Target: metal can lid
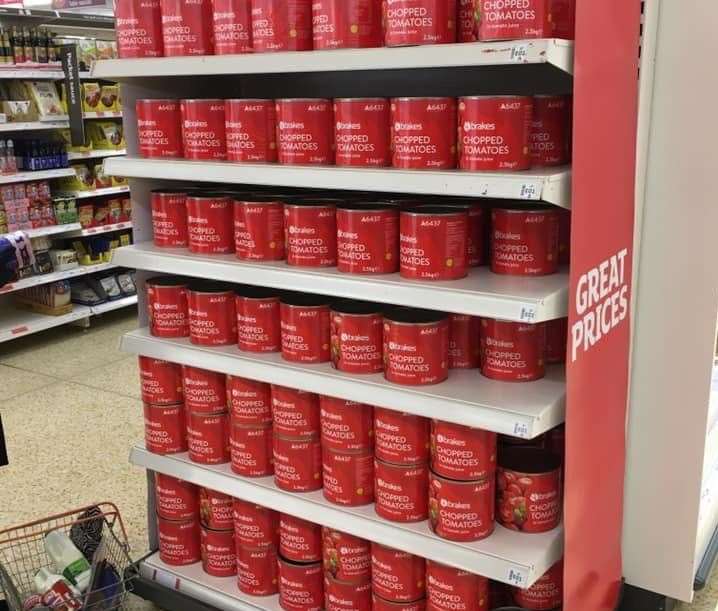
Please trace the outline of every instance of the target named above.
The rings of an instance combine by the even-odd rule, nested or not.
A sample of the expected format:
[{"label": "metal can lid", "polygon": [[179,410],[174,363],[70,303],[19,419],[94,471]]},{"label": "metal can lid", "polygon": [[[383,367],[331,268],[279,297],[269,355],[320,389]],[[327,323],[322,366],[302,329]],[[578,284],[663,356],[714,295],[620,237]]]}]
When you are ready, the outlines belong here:
[{"label": "metal can lid", "polygon": [[384,316],[386,320],[391,323],[412,325],[417,324],[435,324],[449,319],[446,313],[430,310],[406,307],[394,307],[387,311]]},{"label": "metal can lid", "polygon": [[456,206],[429,204],[412,207],[401,211],[401,215],[423,216],[450,215],[468,214],[465,210]]},{"label": "metal can lid", "polygon": [[345,314],[363,316],[369,316],[382,315],[384,307],[377,303],[346,299],[333,302],[332,301],[331,308],[332,313]]},{"label": "metal can lid", "polygon": [[281,298],[281,304],[288,307],[313,308],[320,308],[329,307],[331,300],[329,297],[313,294],[295,293],[286,293]]},{"label": "metal can lid", "polygon": [[377,201],[373,202],[364,202],[359,200],[349,203],[345,203],[337,206],[337,211],[340,212],[340,211],[351,214],[363,214],[367,212],[376,211],[398,212],[399,207],[396,203],[390,202]]},{"label": "metal can lid", "polygon": [[532,475],[551,472],[558,470],[562,465],[561,457],[545,449],[521,446],[510,446],[508,447],[503,447],[499,453],[498,462],[499,468],[504,468],[513,471]]},{"label": "metal can lid", "polygon": [[158,287],[170,287],[177,288],[186,287],[190,280],[182,276],[166,275],[163,276],[157,276],[147,279],[145,283],[149,286]]},{"label": "metal can lid", "polygon": [[239,286],[235,286],[234,291],[237,297],[252,300],[274,300],[279,301],[283,295],[282,291],[265,287],[257,286],[241,285]]},{"label": "metal can lid", "polygon": [[331,104],[331,99],[327,98],[303,98],[300,97],[296,98],[284,98],[276,99],[276,103],[290,103],[297,102],[320,103],[324,103]]},{"label": "metal can lid", "polygon": [[333,102],[350,102],[373,103],[380,103],[389,102],[388,98],[378,97],[342,97],[340,98],[335,98]]},{"label": "metal can lid", "polygon": [[211,280],[194,280],[188,284],[188,290],[193,293],[209,293],[213,294],[222,293],[231,293],[232,291],[231,286],[224,283]]}]

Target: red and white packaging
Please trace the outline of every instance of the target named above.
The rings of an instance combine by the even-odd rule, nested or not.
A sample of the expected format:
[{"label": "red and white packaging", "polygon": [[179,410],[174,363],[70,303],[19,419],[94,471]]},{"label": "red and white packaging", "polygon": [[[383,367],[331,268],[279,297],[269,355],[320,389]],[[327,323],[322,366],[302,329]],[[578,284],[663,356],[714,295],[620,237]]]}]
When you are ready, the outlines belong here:
[{"label": "red and white packaging", "polygon": [[235,305],[235,296],[234,291],[218,283],[202,281],[198,281],[190,284],[188,288],[188,297],[190,333],[190,341],[194,344],[208,346],[214,346],[229,345],[237,343],[237,319]]},{"label": "red and white packaging", "polygon": [[441,477],[432,472],[430,476],[429,499],[429,520],[432,530],[440,537],[451,541],[466,542],[478,541],[487,537],[494,531],[494,516],[495,482],[493,471],[488,478],[476,481],[458,481]]},{"label": "red and white packaging", "polygon": [[533,107],[533,99],[527,96],[472,96],[459,98],[458,138],[459,154],[459,169],[474,171],[525,170],[532,166],[529,148]]},{"label": "red and white packaging", "polygon": [[181,366],[171,362],[144,356],[138,356],[141,385],[141,394],[143,402],[154,405],[169,405],[180,403],[184,400],[182,385],[182,373]]},{"label": "red and white packaging", "polygon": [[200,536],[201,547],[202,565],[203,570],[206,574],[217,577],[229,577],[237,574],[237,557],[233,530],[225,530],[221,531],[209,529],[205,527],[201,527]]},{"label": "red and white packaging", "polygon": [[233,502],[233,509],[235,537],[238,545],[254,547],[277,546],[279,542],[279,513],[275,511],[262,506],[235,498]]},{"label": "red and white packaging", "polygon": [[417,45],[454,43],[457,39],[456,19],[457,15],[456,0],[383,0],[384,14],[385,44],[389,47]]},{"label": "red and white packaging", "polygon": [[296,562],[306,563],[311,562],[319,562],[322,558],[322,526],[287,514],[281,513],[279,524],[279,551],[282,558]]},{"label": "red and white packaging", "polygon": [[570,263],[571,255],[571,211],[564,209],[560,209],[559,214],[559,264],[563,265],[567,265]]},{"label": "red and white packaging", "polygon": [[379,460],[375,460],[375,511],[380,517],[393,522],[405,523],[422,521],[428,518],[428,505],[429,469],[427,463],[412,465],[400,465],[392,464]]},{"label": "red and white packaging", "polygon": [[190,412],[188,420],[187,434],[189,457],[192,462],[203,464],[222,464],[230,462],[230,424],[228,411],[213,414]]},{"label": "red and white packaging", "polygon": [[251,195],[244,199],[234,199],[234,210],[235,251],[238,259],[252,261],[276,261],[285,259],[284,212],[284,204],[274,196]]},{"label": "red and white packaging", "polygon": [[468,258],[467,262],[469,267],[477,267],[485,264],[487,259],[489,218],[488,211],[483,208],[480,204],[459,204],[460,207],[467,210],[468,218],[468,233],[467,240]]},{"label": "red and white packaging", "polygon": [[330,358],[330,311],[327,298],[305,294],[298,294],[282,298],[280,306],[282,357],[286,360],[291,362],[314,363],[328,362]]},{"label": "red and white packaging", "polygon": [[330,316],[331,346],[331,363],[337,369],[348,373],[361,374],[377,373],[383,370],[383,316],[381,306],[365,302],[344,300],[333,304]]},{"label": "red and white packaging", "polygon": [[515,603],[523,608],[538,611],[546,611],[560,608],[563,601],[563,559],[555,564],[529,588],[523,589],[512,587],[511,591]]},{"label": "red and white packaging", "polygon": [[115,0],[114,5],[115,23],[118,54],[121,59],[156,57],[163,57],[162,18],[160,0]]},{"label": "red and white packaging", "polygon": [[238,348],[243,351],[261,353],[272,352],[279,352],[281,348],[280,301],[280,294],[276,291],[259,287],[247,287],[237,288],[235,303],[237,319]]},{"label": "red and white packaging", "polygon": [[315,50],[345,48],[370,48],[383,46],[382,5],[382,0],[314,0],[312,4],[313,46]]},{"label": "red and white packaging", "polygon": [[191,3],[184,0],[160,0],[161,5],[164,57],[200,55],[212,55],[214,51],[213,44],[212,11],[212,0],[195,0]]},{"label": "red and white packaging", "polygon": [[430,456],[430,420],[424,417],[383,408],[374,407],[375,444],[375,454],[378,459],[393,464],[411,465],[428,461]]},{"label": "red and white packaging", "polygon": [[258,162],[269,163],[277,161],[276,131],[276,111],[274,99],[226,99],[225,104],[225,119],[227,154],[227,160],[237,162]]},{"label": "red and white packaging", "polygon": [[186,199],[187,191],[179,189],[159,189],[151,192],[151,212],[154,244],[159,247],[184,248],[188,247],[188,239]]},{"label": "red and white packaging", "polygon": [[146,281],[148,316],[148,323],[151,335],[156,337],[175,338],[189,336],[189,322],[187,288],[187,281],[181,278],[173,276],[152,277]]},{"label": "red and white packaging", "polygon": [[325,573],[324,577],[325,611],[372,611],[372,586],[370,581],[363,583],[355,583],[340,581]]},{"label": "red and white packaging", "polygon": [[226,380],[227,406],[229,410],[232,423],[237,424],[259,426],[272,423],[271,400],[271,388],[269,384],[237,376],[227,375]]},{"label": "red and white packaging", "polygon": [[222,193],[195,193],[188,195],[186,202],[188,217],[189,251],[198,254],[228,254],[234,252],[233,209],[233,204],[229,196]]},{"label": "red and white packaging", "polygon": [[144,403],[145,442],[146,450],[156,454],[174,454],[186,451],[188,447],[187,442],[185,406],[180,404],[165,406],[154,406]]},{"label": "red and white packaging", "polygon": [[200,486],[200,516],[202,525],[215,530],[231,530],[234,525],[233,498],[226,494],[206,488]]},{"label": "red and white packaging", "polygon": [[279,605],[286,611],[321,611],[324,605],[323,574],[321,562],[306,564],[295,563],[280,558],[278,563],[279,569]]},{"label": "red and white packaging", "polygon": [[285,204],[284,209],[287,263],[292,266],[315,267],[331,267],[337,265],[337,239],[336,206],[333,199],[327,202],[318,199],[313,202]]},{"label": "red and white packaging", "polygon": [[182,135],[184,155],[185,159],[200,160],[225,160],[227,156],[226,148],[225,103],[223,99],[183,99],[180,104],[182,119]]},{"label": "red and white packaging", "polygon": [[489,601],[489,579],[470,573],[466,571],[427,560],[426,567],[427,609],[431,611],[486,611],[490,610]]},{"label": "red and white packaging", "polygon": [[334,578],[341,581],[351,583],[364,583],[371,579],[371,545],[367,540],[335,530],[323,527],[322,531],[323,545],[323,560],[324,570]]},{"label": "red and white packaging", "polygon": [[199,494],[197,486],[188,482],[157,472],[154,475],[155,487],[155,498],[158,516],[164,519],[177,521],[186,520],[199,516]]},{"label": "red and white packaging", "polygon": [[292,492],[306,492],[321,489],[322,485],[322,452],[319,438],[287,438],[275,434],[273,446],[275,471],[275,484],[281,489]]},{"label": "red and white packaging", "polygon": [[533,97],[533,114],[530,135],[530,153],[532,165],[536,167],[543,167],[567,164],[570,160],[571,108],[571,97],[559,95],[538,95]]},{"label": "red and white packaging", "polygon": [[271,424],[255,426],[251,425],[233,424],[231,428],[230,445],[230,452],[231,468],[233,472],[246,477],[262,477],[273,475],[274,471],[273,462],[273,451],[272,428]]},{"label": "red and white packaging", "polygon": [[349,452],[374,448],[374,419],[372,406],[337,398],[320,395],[321,440],[323,448],[341,452]]},{"label": "red and white packaging", "polygon": [[404,385],[423,385],[434,384],[444,381],[448,375],[449,324],[447,315],[438,312],[405,308],[395,308],[385,314],[384,325],[384,377],[391,382]]},{"label": "red and white packaging", "polygon": [[474,42],[478,40],[478,25],[475,12],[475,0],[458,0],[458,27],[457,36],[458,42],[463,43],[470,42]]},{"label": "red and white packaging", "polygon": [[472,481],[492,477],[496,469],[497,437],[496,433],[480,429],[438,420],[432,420],[431,429],[431,469],[439,476],[461,481]]},{"label": "red and white packaging", "polygon": [[168,99],[141,99],[136,101],[137,131],[139,155],[145,158],[181,158],[183,154],[183,145],[181,135],[181,129],[182,119],[179,101]]},{"label": "red and white packaging", "polygon": [[182,382],[187,410],[191,412],[218,413],[227,409],[226,376],[222,373],[194,367],[182,364]]},{"label": "red and white packaging", "polygon": [[386,274],[398,271],[399,261],[399,212],[397,208],[387,204],[346,204],[336,208],[338,270],[345,273],[358,274]]},{"label": "red and white packaging", "polygon": [[423,598],[426,590],[425,577],[426,566],[424,558],[372,542],[371,547],[372,569],[372,582],[374,594],[387,601],[396,602],[412,602]]},{"label": "red and white packaging", "polygon": [[484,41],[555,37],[562,38],[573,38],[574,0],[524,0],[509,2],[497,2],[493,0],[475,0],[479,40]]},{"label": "red and white packaging", "polygon": [[278,557],[276,547],[270,546],[253,547],[237,544],[237,556],[238,574],[237,583],[239,590],[252,596],[270,596],[275,594],[279,591],[278,572]]},{"label": "red and white packaging", "polygon": [[[393,155],[392,164],[395,168],[408,169],[453,169],[456,165],[456,153],[457,135],[456,124],[457,118],[456,99],[446,97],[391,98],[391,139]],[[417,0],[423,3],[427,0]]]},{"label": "red and white packaging", "polygon": [[253,49],[251,35],[251,0],[212,0],[213,16],[214,55],[219,55],[251,53]]},{"label": "red and white packaging", "polygon": [[470,369],[479,367],[480,357],[479,335],[480,331],[480,317],[461,314],[449,314],[450,325],[449,336],[449,369]]},{"label": "red and white packaging", "polygon": [[426,611],[426,599],[422,599],[410,602],[395,602],[386,600],[374,594],[372,595],[373,611]]},{"label": "red and white packaging", "polygon": [[282,51],[303,51],[312,49],[312,0],[252,0],[252,34],[254,53]]},{"label": "red and white packaging", "polygon": [[319,396],[313,393],[272,384],[271,389],[273,426],[275,433],[288,437],[313,437],[320,434],[320,419]]},{"label": "red and white packaging", "polygon": [[200,562],[201,558],[200,537],[200,525],[199,520],[196,516],[187,520],[179,521],[172,521],[157,517],[158,541],[160,559],[165,563],[172,566],[182,566]]},{"label": "red and white packaging", "polygon": [[562,363],[566,361],[568,326],[568,317],[557,319],[545,322],[546,342],[546,363],[551,364]]},{"label": "red and white packaging", "polygon": [[323,489],[324,497],[333,504],[347,506],[360,506],[372,503],[374,499],[374,455],[372,449],[359,450],[350,452],[338,452],[325,447],[322,452],[323,460]]},{"label": "red and white packaging", "polygon": [[482,318],[480,339],[481,355],[481,373],[486,377],[497,380],[515,382],[525,382],[542,378],[545,374],[546,335],[544,323],[528,324],[486,318]]},{"label": "red and white packaging", "polygon": [[280,164],[325,165],[330,165],[334,162],[333,137],[333,106],[331,100],[315,98],[276,99],[278,160]]},{"label": "red and white packaging", "polygon": [[[385,98],[336,98],[334,102],[334,140],[336,148],[336,166],[383,167],[391,164],[390,136],[390,102]],[[359,0],[322,0],[326,2],[355,2]]]}]

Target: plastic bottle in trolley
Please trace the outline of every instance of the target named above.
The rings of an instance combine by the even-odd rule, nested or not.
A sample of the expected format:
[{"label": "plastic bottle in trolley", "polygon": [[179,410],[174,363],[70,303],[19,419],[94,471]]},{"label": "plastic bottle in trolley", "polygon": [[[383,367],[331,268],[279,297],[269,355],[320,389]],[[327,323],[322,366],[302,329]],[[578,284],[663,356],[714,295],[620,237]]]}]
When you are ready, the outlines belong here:
[{"label": "plastic bottle in trolley", "polygon": [[81,594],[75,587],[71,585],[60,575],[52,573],[48,568],[42,567],[34,577],[34,584],[37,592],[41,598],[41,604],[45,607],[58,611],[68,611],[76,609],[80,609],[82,605],[80,601]]},{"label": "plastic bottle in trolley", "polygon": [[59,531],[52,531],[45,536],[45,548],[48,555],[54,564],[56,569],[67,581],[76,586],[82,593],[88,588],[91,576],[91,567],[87,560],[84,556],[72,542],[67,534]]}]

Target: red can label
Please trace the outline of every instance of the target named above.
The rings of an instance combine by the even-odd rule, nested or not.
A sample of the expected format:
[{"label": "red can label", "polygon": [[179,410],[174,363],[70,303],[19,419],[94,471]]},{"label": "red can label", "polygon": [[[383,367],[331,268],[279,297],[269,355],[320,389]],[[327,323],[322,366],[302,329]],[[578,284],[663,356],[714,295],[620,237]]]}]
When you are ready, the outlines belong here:
[{"label": "red can label", "polygon": [[186,205],[186,194],[177,192],[153,192],[151,198],[151,209],[154,244],[159,247],[184,248],[188,246],[187,214]]},{"label": "red can label", "polygon": [[201,160],[223,160],[227,159],[226,150],[225,119],[225,105],[223,100],[184,100],[180,103],[182,118],[182,132],[184,155],[186,159]]},{"label": "red can label", "polygon": [[490,477],[492,478],[496,468],[497,434],[492,432],[484,430],[437,420],[432,420],[431,431],[431,468],[437,475],[460,481],[473,481]]},{"label": "red can label", "polygon": [[374,410],[374,420],[376,443],[375,455],[379,459],[388,463],[411,465],[429,461],[430,420],[424,417],[377,407]]},{"label": "red can label", "polygon": [[323,562],[325,572],[338,580],[353,583],[363,583],[371,579],[371,547],[368,541],[342,532],[323,527],[322,531],[323,541]]},{"label": "red can label", "polygon": [[127,0],[115,2],[115,24],[119,58],[123,59],[151,57],[162,57],[163,53],[162,23],[161,16],[160,0]]},{"label": "red can label", "polygon": [[561,516],[560,469],[538,474],[534,473],[528,474],[504,468],[499,465],[497,472],[498,495],[496,503],[497,521],[504,526],[513,530],[532,533],[546,532],[558,526]]},{"label": "red can label", "polygon": [[388,601],[374,594],[372,595],[373,611],[426,611],[426,600],[424,599],[406,603],[398,602]]},{"label": "red can label", "polygon": [[147,291],[148,313],[150,333],[156,337],[176,338],[189,336],[189,322],[187,289],[185,285],[165,286],[147,283]]},{"label": "red can label", "polygon": [[475,0],[458,0],[459,4],[458,11],[458,32],[457,34],[458,42],[464,43],[469,42],[474,42],[478,40],[478,23],[476,9]]},{"label": "red can label", "polygon": [[334,504],[348,506],[359,506],[369,504],[374,500],[374,455],[372,449],[346,453],[342,453],[323,448],[323,491],[325,498]]},{"label": "red can label", "polygon": [[385,38],[386,45],[390,47],[398,46],[436,44],[443,44],[456,42],[456,19],[457,13],[456,0],[383,0],[384,16]]},{"label": "red can label", "polygon": [[231,530],[234,524],[233,505],[233,498],[223,493],[206,488],[200,487],[200,516],[202,525],[215,530]]},{"label": "red can label", "polygon": [[322,566],[320,562],[312,564],[298,564],[290,563],[280,559],[279,564],[279,604],[286,611],[322,611],[324,602]]},{"label": "red can label", "polygon": [[252,425],[256,426],[270,424],[272,420],[271,405],[271,388],[269,384],[240,377],[228,375],[226,379],[227,403],[231,418],[233,424]]},{"label": "red can label", "polygon": [[558,254],[559,213],[555,210],[531,210],[527,211],[500,209],[493,209],[492,214],[491,249],[491,270],[495,273],[501,274],[531,276],[552,274],[558,270]]},{"label": "red can label", "polygon": [[288,205],[284,207],[286,241],[287,263],[290,265],[312,267],[328,267],[337,265],[337,236],[336,213],[334,206],[298,206]]},{"label": "red can label", "polygon": [[425,596],[425,560],[421,557],[372,542],[371,547],[372,571],[372,584],[375,595],[391,602],[406,602],[417,601]]},{"label": "red can label", "polygon": [[332,365],[337,369],[348,373],[361,374],[376,373],[383,370],[383,317],[381,311],[374,314],[354,314],[331,311],[331,357]]},{"label": "red can label", "polygon": [[150,452],[157,454],[174,454],[183,452],[188,449],[187,440],[185,408],[183,404],[167,406],[152,406],[145,403],[144,408],[145,438],[146,449]]},{"label": "red can label", "polygon": [[312,13],[311,6],[312,0],[252,0],[252,30],[253,48],[256,53],[279,51],[303,51],[312,49]]},{"label": "red can label", "polygon": [[375,511],[381,517],[394,522],[418,522],[428,518],[428,493],[429,473],[428,464],[408,465],[394,465],[375,459]]},{"label": "red can label", "polygon": [[382,11],[381,0],[313,0],[312,5],[313,38],[314,50],[344,48],[366,48],[383,46]]},{"label": "red can label", "polygon": [[161,473],[155,472],[155,495],[158,516],[167,520],[188,520],[199,515],[199,495],[197,487],[193,484]]},{"label": "red can label", "polygon": [[234,252],[233,211],[233,206],[229,198],[221,196],[216,197],[188,196],[187,200],[189,247],[190,252],[200,254],[227,254]]},{"label": "red can label", "polygon": [[514,40],[530,38],[544,38],[553,36],[549,6],[550,0],[522,0],[510,2],[497,2],[493,0],[474,0],[477,6],[479,40],[485,41],[498,40]]},{"label": "red can label", "polygon": [[274,442],[273,446],[275,471],[275,483],[279,488],[292,492],[304,492],[322,489],[322,453],[319,438],[295,439],[274,435]]},{"label": "red can label", "polygon": [[262,506],[235,498],[233,502],[234,528],[237,544],[252,547],[277,546],[279,541],[279,514],[275,511]]},{"label": "red can label", "polygon": [[265,202],[259,203],[248,201],[235,201],[234,206],[235,249],[238,259],[253,261],[272,261],[285,259],[284,229],[284,206],[282,202]]},{"label": "red can label", "polygon": [[279,352],[281,347],[280,302],[279,297],[255,298],[238,295],[236,299],[236,304],[238,331],[238,348],[243,351],[264,353],[269,352]]},{"label": "red can label", "polygon": [[566,360],[568,325],[568,317],[557,319],[545,322],[546,336],[546,362],[551,364],[562,363]]},{"label": "red can label", "polygon": [[212,346],[236,344],[237,340],[237,319],[235,307],[235,296],[233,291],[215,292],[208,292],[194,291],[190,289],[188,295],[190,322],[190,339],[193,344]]},{"label": "red can label", "polygon": [[347,209],[340,208],[336,210],[338,268],[339,272],[358,274],[383,274],[397,272],[399,263],[399,212],[393,209],[375,210]]},{"label": "red can label", "polygon": [[480,332],[480,318],[474,316],[458,314],[450,314],[449,369],[469,369],[478,367],[480,360],[480,352],[478,339]]},{"label": "red can label", "polygon": [[523,96],[484,96],[480,97],[464,97],[459,99],[459,169],[475,171],[492,170],[524,170],[531,166],[529,147],[531,123],[533,109],[532,98]]},{"label": "red can label", "polygon": [[563,559],[553,566],[528,589],[511,588],[512,594],[516,604],[531,610],[540,611],[550,610],[559,608],[563,601]]},{"label": "red can label", "polygon": [[212,4],[211,0],[196,0],[190,3],[184,0],[161,0],[162,26],[164,57],[199,55],[213,55]]},{"label": "red can label", "polygon": [[251,36],[251,0],[212,0],[213,12],[214,54],[219,55],[249,53],[253,51]]},{"label": "red can label", "polygon": [[456,124],[456,100],[452,98],[393,98],[391,102],[391,135],[394,167],[405,169],[450,169],[456,166],[456,143],[457,139]]},{"label": "red can label", "polygon": [[472,205],[468,211],[468,263],[469,267],[476,267],[486,263],[486,259],[488,227],[488,221],[486,211],[479,205]]},{"label": "red can label", "polygon": [[282,557],[295,562],[318,562],[322,557],[322,537],[320,525],[286,514],[280,514],[280,526],[279,535],[280,539],[279,550]]},{"label": "red can label", "polygon": [[248,477],[262,477],[274,474],[273,461],[272,432],[272,425],[254,426],[238,425],[234,424],[232,428],[230,440],[231,470],[237,474]]},{"label": "red can label", "polygon": [[276,112],[274,100],[244,99],[227,99],[225,103],[225,122],[228,160],[238,162],[261,162],[268,163],[277,161],[276,131]]},{"label": "red can label", "polygon": [[230,452],[229,448],[230,428],[228,411],[217,414],[212,414],[192,412],[189,416],[189,422],[187,430],[189,457],[192,462],[203,464],[221,464],[230,462]]},{"label": "red can label", "polygon": [[358,584],[349,582],[340,581],[335,579],[326,573],[324,579],[325,611],[372,611],[372,586],[371,582],[362,583]]},{"label": "red can label", "polygon": [[571,236],[571,211],[564,209],[559,209],[559,264],[566,265],[570,264]]},{"label": "red can label", "polygon": [[136,107],[139,153],[141,157],[150,158],[180,158],[184,155],[181,136],[181,125],[182,121],[179,101],[173,100],[137,100]]},{"label": "red can label", "polygon": [[155,405],[169,405],[180,403],[184,400],[182,385],[182,371],[180,365],[166,361],[143,356],[138,356],[141,385],[141,394],[143,402]]},{"label": "red can label", "polygon": [[374,424],[373,407],[352,401],[320,395],[321,439],[324,448],[342,452],[348,452],[373,448],[374,444]]},{"label": "red can label", "polygon": [[159,551],[161,560],[168,565],[177,566],[199,563],[201,559],[200,538],[200,525],[197,517],[184,521],[171,521],[158,517],[157,519]]},{"label": "red can label", "polygon": [[182,365],[182,378],[186,407],[191,412],[215,413],[225,410],[227,406],[227,394],[224,374],[190,366]]},{"label": "red can label", "polygon": [[[383,98],[360,98],[334,100],[334,136],[336,147],[336,166],[379,167],[387,166],[391,164],[390,143],[390,105],[388,100]],[[349,0],[324,0],[324,2],[343,2],[344,7]]]},{"label": "red can label", "polygon": [[270,596],[277,593],[279,589],[278,578],[278,558],[275,546],[255,547],[250,547],[243,545],[237,545],[237,553],[238,577],[237,581],[240,591],[253,596]]},{"label": "red can label", "polygon": [[320,420],[319,399],[316,394],[277,385],[271,385],[272,397],[272,411],[274,431],[278,434],[290,437],[306,437],[319,435],[320,429]]},{"label": "red can label", "polygon": [[489,579],[458,569],[444,565],[428,560],[426,572],[428,611],[489,611]]},{"label": "red can label", "polygon": [[494,530],[494,514],[495,480],[492,473],[487,479],[470,482],[461,482],[443,478],[431,472],[430,477],[429,506],[429,519],[432,530],[440,537],[449,540],[463,542],[475,541],[488,537]]},{"label": "red can label", "polygon": [[422,385],[435,384],[446,380],[448,376],[449,319],[427,324],[401,324],[385,319],[384,326],[384,340],[385,378],[391,382],[404,385]]},{"label": "red can label", "polygon": [[530,153],[532,165],[537,166],[554,166],[569,163],[570,112],[571,98],[567,96],[535,96],[533,100],[533,115],[530,134]]},{"label": "red can label", "polygon": [[530,381],[542,378],[545,374],[545,323],[526,324],[482,318],[480,339],[481,355],[481,373],[488,378],[506,381]]},{"label": "red can label", "polygon": [[212,530],[202,527],[200,540],[201,544],[202,567],[205,573],[218,577],[229,577],[237,574],[237,557],[233,530],[220,531]]},{"label": "red can label", "polygon": [[282,356],[286,361],[309,363],[329,362],[330,358],[330,315],[329,306],[311,307],[292,306],[282,303],[280,307],[281,317],[281,334]]},{"label": "red can label", "polygon": [[327,99],[280,99],[276,101],[277,123],[278,157],[279,164],[329,165],[334,162],[333,139],[333,121],[332,102]]}]

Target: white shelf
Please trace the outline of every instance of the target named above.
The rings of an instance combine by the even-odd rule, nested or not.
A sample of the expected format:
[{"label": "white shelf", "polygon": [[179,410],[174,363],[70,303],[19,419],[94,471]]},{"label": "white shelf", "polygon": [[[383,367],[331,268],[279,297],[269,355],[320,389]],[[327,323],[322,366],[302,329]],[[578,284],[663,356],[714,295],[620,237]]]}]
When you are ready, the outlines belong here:
[{"label": "white shelf", "polygon": [[519,533],[497,525],[494,533],[484,540],[472,543],[459,543],[443,540],[432,533],[427,521],[413,524],[402,524],[389,522],[377,516],[372,505],[363,507],[351,508],[334,505],[325,500],[321,491],[299,494],[284,492],[276,487],[272,477],[251,479],[240,477],[232,473],[229,465],[206,466],[192,463],[185,454],[163,456],[150,453],[142,445],[132,448],[130,460],[133,464],[175,477],[308,520],[320,521],[323,525],[478,574],[506,584],[510,572],[521,575],[524,587],[529,587],[562,556],[563,527],[559,526],[551,532],[536,534]]},{"label": "white shelf", "polygon": [[83,119],[94,119],[117,118],[122,118],[122,111],[100,111],[96,112],[83,112]]},{"label": "white shelf", "polygon": [[64,271],[60,271],[29,277],[0,287],[0,294],[5,294],[40,285],[62,280],[66,280],[98,272],[105,271],[119,267],[114,263],[104,263],[104,264],[80,266],[76,268]]},{"label": "white shelf", "polygon": [[568,273],[564,271],[549,276],[529,278],[493,274],[487,267],[473,268],[465,279],[438,282],[414,281],[402,278],[398,273],[378,276],[340,273],[336,268],[301,268],[281,262],[252,263],[240,261],[233,255],[197,255],[183,249],[157,248],[151,241],[116,249],[114,256],[117,263],[132,268],[276,288],[310,292],[340,297],[361,299],[399,305],[416,306],[436,310],[527,322],[541,322],[566,316],[568,305]]},{"label": "white shelf", "polygon": [[570,74],[573,69],[573,44],[569,41],[554,39],[528,40],[388,48],[247,54],[239,55],[110,60],[96,62],[92,71],[93,77],[117,80],[132,78],[153,78],[169,76],[225,75],[373,70],[439,68],[528,64],[549,64]]},{"label": "white shelf", "polygon": [[106,174],[131,178],[147,178],[173,180],[192,180],[206,182],[352,190],[363,191],[370,187],[374,191],[511,199],[520,199],[528,201],[544,201],[566,208],[570,208],[571,184],[571,171],[569,167],[544,168],[518,172],[473,172],[454,170],[437,171],[405,170],[390,168],[355,168],[328,166],[309,166],[266,164],[241,164],[228,162],[131,158],[125,157],[106,160]]},{"label": "white shelf", "polygon": [[47,130],[69,128],[69,120],[54,120],[52,121],[18,122],[0,123],[0,132],[8,132],[31,131]]},{"label": "white shelf", "polygon": [[138,304],[138,299],[137,295],[132,295],[116,300],[90,307],[92,315],[97,315],[105,313],[126,307],[132,306]]},{"label": "white shelf", "polygon": [[58,194],[67,197],[72,197],[76,199],[83,199],[117,194],[128,193],[130,189],[129,186],[118,186],[114,187],[110,187],[85,191],[84,190],[74,191],[63,191]]},{"label": "white shelf", "polygon": [[89,159],[103,158],[126,155],[126,149],[120,150],[93,150],[86,152],[68,152],[68,160],[75,161]]},{"label": "white shelf", "polygon": [[90,308],[80,305],[74,305],[72,312],[59,316],[49,316],[19,309],[9,308],[0,311],[0,343],[38,332],[85,318],[89,318],[91,314]]},{"label": "white shelf", "polygon": [[194,345],[187,339],[170,339],[154,337],[145,328],[126,333],[120,341],[123,351],[271,383],[288,384],[298,389],[426,416],[524,438],[533,438],[562,423],[565,416],[565,375],[563,366],[549,367],[546,378],[528,383],[510,383],[486,379],[476,370],[451,370],[447,382],[428,386],[402,386],[385,381],[383,374],[353,375],[335,370],[329,363],[310,365],[293,363],[283,360],[279,353],[259,354],[240,352],[236,346],[214,347],[210,348]]},{"label": "white shelf", "polygon": [[127,229],[132,229],[132,222],[128,221],[126,222],[122,222],[76,230],[68,233],[66,237],[78,237],[91,236],[109,232]]},{"label": "white shelf", "polygon": [[63,177],[74,176],[76,172],[71,168],[60,168],[42,171],[25,171],[7,175],[0,175],[0,185],[1,185],[40,180],[46,180]]},{"label": "white shelf", "polygon": [[54,225],[32,229],[21,230],[31,238],[65,233],[81,229],[81,224],[79,222],[60,225]]},{"label": "white shelf", "polygon": [[64,74],[62,70],[58,70],[57,67],[49,68],[36,68],[32,67],[28,68],[21,67],[0,68],[0,79],[48,80],[59,80],[64,79]]}]

